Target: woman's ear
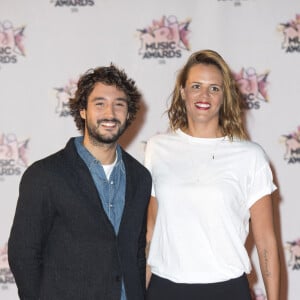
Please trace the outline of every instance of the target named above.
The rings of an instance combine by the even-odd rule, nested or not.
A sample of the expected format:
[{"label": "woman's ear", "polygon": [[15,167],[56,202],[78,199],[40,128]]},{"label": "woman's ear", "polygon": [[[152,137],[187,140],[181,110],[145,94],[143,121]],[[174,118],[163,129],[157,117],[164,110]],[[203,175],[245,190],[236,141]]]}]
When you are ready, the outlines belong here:
[{"label": "woman's ear", "polygon": [[180,92],[182,100],[185,100],[185,92],[183,87],[180,87]]}]

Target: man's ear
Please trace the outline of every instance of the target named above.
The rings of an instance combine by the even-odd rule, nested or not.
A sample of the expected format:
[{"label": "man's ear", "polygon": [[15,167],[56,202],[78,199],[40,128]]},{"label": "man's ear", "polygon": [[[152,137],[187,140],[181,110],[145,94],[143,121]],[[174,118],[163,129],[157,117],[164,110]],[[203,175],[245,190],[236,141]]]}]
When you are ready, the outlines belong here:
[{"label": "man's ear", "polygon": [[80,115],[82,119],[86,119],[86,110],[85,109],[81,109],[80,111]]}]

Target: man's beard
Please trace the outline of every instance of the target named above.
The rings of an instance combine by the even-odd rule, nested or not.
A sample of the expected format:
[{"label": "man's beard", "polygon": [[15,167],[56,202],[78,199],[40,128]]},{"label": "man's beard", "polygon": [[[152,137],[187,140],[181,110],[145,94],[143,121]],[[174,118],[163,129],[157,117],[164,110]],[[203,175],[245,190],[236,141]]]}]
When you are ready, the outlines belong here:
[{"label": "man's beard", "polygon": [[[126,128],[126,122],[122,125],[120,121],[117,119],[102,119],[97,121],[97,126],[90,126],[86,119],[86,125],[88,134],[92,143],[97,144],[111,144],[116,143],[119,138],[124,132]],[[98,132],[98,128],[99,128],[102,122],[114,122],[119,125],[116,133],[109,133],[104,135]],[[105,136],[108,135],[110,136]]]}]

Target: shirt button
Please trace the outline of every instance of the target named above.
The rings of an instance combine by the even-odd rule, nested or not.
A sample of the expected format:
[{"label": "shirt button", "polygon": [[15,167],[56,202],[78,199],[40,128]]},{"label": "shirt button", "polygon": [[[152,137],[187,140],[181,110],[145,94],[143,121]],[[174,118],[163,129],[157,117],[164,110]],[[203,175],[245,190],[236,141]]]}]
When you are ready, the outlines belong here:
[{"label": "shirt button", "polygon": [[115,183],[112,181],[109,183],[112,185]]}]

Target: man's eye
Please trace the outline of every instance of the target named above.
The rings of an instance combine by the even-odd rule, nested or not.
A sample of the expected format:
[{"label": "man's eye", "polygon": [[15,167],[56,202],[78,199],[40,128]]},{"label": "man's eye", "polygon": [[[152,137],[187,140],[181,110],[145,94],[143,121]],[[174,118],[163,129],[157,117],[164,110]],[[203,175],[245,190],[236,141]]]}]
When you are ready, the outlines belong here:
[{"label": "man's eye", "polygon": [[120,108],[126,107],[127,103],[126,105],[126,102],[122,101],[121,102],[117,102],[115,105],[118,107],[122,107]]}]

